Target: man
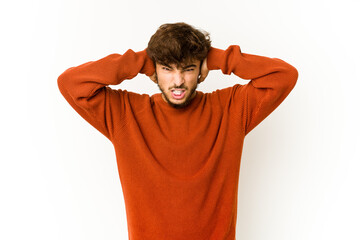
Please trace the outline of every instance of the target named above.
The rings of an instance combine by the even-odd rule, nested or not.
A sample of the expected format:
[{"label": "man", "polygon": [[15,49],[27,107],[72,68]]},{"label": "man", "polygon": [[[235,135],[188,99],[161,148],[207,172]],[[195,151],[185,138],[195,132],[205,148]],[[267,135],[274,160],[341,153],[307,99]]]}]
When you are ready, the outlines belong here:
[{"label": "man", "polygon": [[[184,23],[163,24],[151,38],[146,49],[138,52],[129,50],[123,54],[112,54],[99,60],[86,63],[66,70],[58,79],[58,85],[61,92],[70,105],[87,121],[108,138],[114,146],[125,201],[129,234],[129,238],[135,240],[235,240],[239,170],[244,137],[273,111],[287,96],[296,84],[298,73],[294,67],[279,59],[242,53],[239,46],[231,46],[224,50],[211,47],[209,35]],[[203,93],[196,90],[197,85],[205,79],[209,71],[219,69],[225,74],[233,73],[239,77],[251,81],[245,85],[240,84],[210,93]],[[120,90],[111,89],[108,85],[116,85],[127,79],[133,79],[139,73],[145,74],[157,83],[162,92],[151,96]]]}]

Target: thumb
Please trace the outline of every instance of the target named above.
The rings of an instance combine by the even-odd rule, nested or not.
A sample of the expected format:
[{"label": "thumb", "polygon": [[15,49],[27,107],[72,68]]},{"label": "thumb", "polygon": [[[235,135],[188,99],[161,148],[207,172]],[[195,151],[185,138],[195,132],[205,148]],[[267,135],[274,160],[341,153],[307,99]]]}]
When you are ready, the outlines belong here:
[{"label": "thumb", "polygon": [[200,75],[198,81],[198,83],[200,83],[205,80],[206,77],[208,76],[209,70],[207,66],[207,58],[205,58],[202,63],[200,71]]},{"label": "thumb", "polygon": [[204,81],[208,74],[208,72],[204,73],[201,73],[198,78],[198,83],[200,83]]},{"label": "thumb", "polygon": [[157,77],[156,72],[152,75],[148,77],[155,83],[157,83]]}]

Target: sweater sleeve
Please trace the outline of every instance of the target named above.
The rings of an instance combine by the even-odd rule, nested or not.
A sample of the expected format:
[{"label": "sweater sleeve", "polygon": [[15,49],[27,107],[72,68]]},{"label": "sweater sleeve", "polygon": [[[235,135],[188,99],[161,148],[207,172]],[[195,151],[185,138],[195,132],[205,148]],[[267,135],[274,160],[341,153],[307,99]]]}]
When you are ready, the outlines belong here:
[{"label": "sweater sleeve", "polygon": [[297,69],[291,65],[280,59],[242,53],[239,46],[233,45],[227,49],[223,50],[215,48],[211,48],[208,54],[207,61],[209,71],[210,70],[220,69],[225,74],[229,74],[233,73],[240,78],[251,81],[245,85],[238,85],[234,86],[233,100],[236,107],[236,111],[240,114],[243,122],[246,135],[271,113],[275,110],[288,95],[294,87],[297,81],[298,75]]},{"label": "sweater sleeve", "polygon": [[155,70],[152,60],[148,56],[145,50],[139,52],[135,52],[130,49],[122,55],[120,54],[111,54],[103,58],[96,61],[91,61],[78,66],[69,68],[59,76],[57,81],[60,92],[77,113],[109,139],[111,141],[114,132],[119,120],[123,119],[128,99],[128,95],[127,91],[117,90],[111,88],[107,85],[115,85],[120,84],[123,80],[134,78],[139,72],[151,76]]}]

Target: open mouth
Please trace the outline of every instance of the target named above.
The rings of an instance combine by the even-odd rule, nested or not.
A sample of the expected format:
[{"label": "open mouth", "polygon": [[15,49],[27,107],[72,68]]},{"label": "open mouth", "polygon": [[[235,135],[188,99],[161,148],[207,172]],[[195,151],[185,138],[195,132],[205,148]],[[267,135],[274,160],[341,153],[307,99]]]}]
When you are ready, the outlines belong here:
[{"label": "open mouth", "polygon": [[180,100],[184,98],[186,91],[185,89],[173,89],[172,91],[171,89],[171,94],[174,99]]}]

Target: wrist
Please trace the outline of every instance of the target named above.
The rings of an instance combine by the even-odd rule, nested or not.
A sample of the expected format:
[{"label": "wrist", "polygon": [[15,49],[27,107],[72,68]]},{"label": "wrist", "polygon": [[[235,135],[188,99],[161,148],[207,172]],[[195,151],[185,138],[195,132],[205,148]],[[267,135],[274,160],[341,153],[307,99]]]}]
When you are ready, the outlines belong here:
[{"label": "wrist", "polygon": [[211,47],[208,53],[207,58],[207,66],[209,70],[216,70],[221,69],[221,63],[224,56],[224,50],[212,47]]},{"label": "wrist", "polygon": [[148,76],[152,76],[153,75],[155,71],[155,67],[154,63],[150,57],[148,55],[146,51],[146,49],[144,49],[144,50],[136,52],[136,53],[144,62],[142,67],[140,71],[140,73],[144,74]]}]

